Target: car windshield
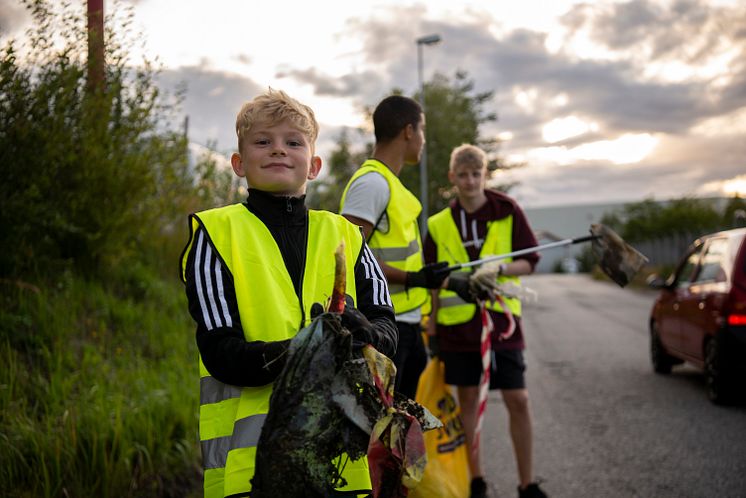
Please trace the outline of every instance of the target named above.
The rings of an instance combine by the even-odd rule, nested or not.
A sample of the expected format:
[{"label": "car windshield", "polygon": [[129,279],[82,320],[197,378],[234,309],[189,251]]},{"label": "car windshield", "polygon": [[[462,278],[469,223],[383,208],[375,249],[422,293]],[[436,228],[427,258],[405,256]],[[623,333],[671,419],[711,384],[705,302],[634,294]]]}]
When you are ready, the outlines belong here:
[{"label": "car windshield", "polygon": [[698,266],[703,246],[704,245],[700,244],[692,249],[676,273],[676,285],[679,287],[687,287],[693,280],[694,276],[694,272]]},{"label": "car windshield", "polygon": [[727,281],[727,277],[726,268],[730,268],[732,264],[732,258],[729,259],[728,240],[725,236],[708,240],[701,261],[701,266],[696,279],[697,282],[706,282],[710,281],[721,282]]}]

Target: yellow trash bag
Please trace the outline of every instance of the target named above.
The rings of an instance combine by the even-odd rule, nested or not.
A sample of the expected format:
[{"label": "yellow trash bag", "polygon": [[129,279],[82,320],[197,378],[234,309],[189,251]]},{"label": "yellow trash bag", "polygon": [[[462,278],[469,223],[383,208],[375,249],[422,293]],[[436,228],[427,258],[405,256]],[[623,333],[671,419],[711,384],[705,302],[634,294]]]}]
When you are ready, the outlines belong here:
[{"label": "yellow trash bag", "polygon": [[419,381],[416,397],[416,401],[425,407],[443,423],[443,427],[426,432],[424,436],[427,455],[427,463],[422,480],[407,496],[414,498],[468,498],[470,491],[470,479],[464,429],[460,416],[460,409],[449,387],[444,382],[444,364],[436,357],[430,360]]}]

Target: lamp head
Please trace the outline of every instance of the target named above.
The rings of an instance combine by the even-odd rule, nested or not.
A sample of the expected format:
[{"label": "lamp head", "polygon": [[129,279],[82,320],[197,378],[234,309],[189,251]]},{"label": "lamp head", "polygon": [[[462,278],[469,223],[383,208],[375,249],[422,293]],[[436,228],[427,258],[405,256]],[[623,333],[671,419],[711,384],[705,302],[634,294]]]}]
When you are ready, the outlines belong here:
[{"label": "lamp head", "polygon": [[440,35],[436,34],[430,34],[432,35],[427,35],[416,39],[416,43],[419,45],[428,45],[435,44],[441,41],[441,39]]}]

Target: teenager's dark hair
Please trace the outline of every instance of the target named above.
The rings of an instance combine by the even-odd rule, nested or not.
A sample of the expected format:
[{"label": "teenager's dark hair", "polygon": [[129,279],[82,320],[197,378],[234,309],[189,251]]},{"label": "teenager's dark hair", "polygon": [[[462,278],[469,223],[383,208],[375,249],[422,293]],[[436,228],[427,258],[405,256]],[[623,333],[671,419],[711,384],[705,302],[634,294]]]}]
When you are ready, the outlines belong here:
[{"label": "teenager's dark hair", "polygon": [[374,129],[375,137],[377,142],[387,142],[393,139],[410,123],[415,129],[421,121],[422,109],[418,102],[410,98],[397,95],[384,98],[378,105],[374,111],[373,116]]}]

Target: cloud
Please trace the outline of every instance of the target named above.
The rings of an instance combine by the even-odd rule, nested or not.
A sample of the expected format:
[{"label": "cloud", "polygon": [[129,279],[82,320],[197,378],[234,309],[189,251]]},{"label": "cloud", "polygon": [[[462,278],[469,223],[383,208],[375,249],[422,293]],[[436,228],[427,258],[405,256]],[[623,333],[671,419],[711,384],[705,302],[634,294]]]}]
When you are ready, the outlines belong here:
[{"label": "cloud", "polygon": [[[639,162],[629,164],[575,160],[569,164],[533,164],[510,173],[523,183],[515,191],[519,199],[531,204],[590,202],[596,200],[621,201],[653,196],[661,199],[697,193],[702,185],[735,177],[742,172],[746,149],[738,135],[699,137],[694,131],[701,124],[746,107],[746,9],[710,6],[705,0],[661,3],[644,0],[633,0],[625,3],[577,4],[563,16],[564,41],[553,50],[547,33],[529,29],[505,30],[498,21],[486,15],[427,20],[427,8],[421,5],[386,9],[386,14],[350,21],[344,36],[358,36],[362,42],[359,57],[372,67],[375,74],[353,74],[346,79],[324,74],[320,69],[284,70],[283,74],[313,86],[317,94],[347,96],[361,105],[374,105],[390,88],[401,87],[408,95],[417,91],[417,56],[415,39],[423,34],[440,33],[443,42],[423,49],[426,76],[432,75],[433,68],[452,74],[458,69],[467,69],[477,92],[494,91],[490,112],[497,112],[501,120],[481,130],[488,135],[510,130],[513,139],[503,145],[502,154],[531,157],[532,152],[548,145],[541,133],[545,124],[573,116],[596,125],[591,132],[578,135],[553,145],[583,151],[604,142],[621,144],[629,136],[655,136],[659,144]],[[577,40],[584,36],[603,49],[598,54],[577,52]],[[670,77],[670,63],[684,64],[691,75],[680,78]],[[390,19],[414,19],[410,24],[393,23]],[[720,69],[715,62],[731,61]]]},{"label": "cloud", "polygon": [[16,0],[0,0],[0,33],[4,36],[18,32],[30,21],[31,17],[28,13],[27,9]]},{"label": "cloud", "polygon": [[231,151],[236,148],[235,119],[241,105],[266,89],[249,78],[199,67],[193,66],[164,71],[158,76],[159,85],[172,92],[186,84],[182,112],[189,117],[189,135],[192,140],[205,145],[211,141],[217,141],[216,148],[223,151]]},{"label": "cloud", "polygon": [[[646,45],[653,46],[642,63],[625,54],[616,59],[579,58],[568,52],[551,53],[547,46],[547,34],[537,31],[518,29],[495,35],[497,21],[485,16],[463,20],[423,21],[404,27],[375,18],[355,21],[350,27],[362,33],[365,60],[382,66],[392,83],[411,91],[415,90],[416,58],[414,40],[418,34],[434,32],[441,34],[443,42],[437,46],[424,48],[426,67],[467,68],[480,89],[495,90],[497,109],[503,123],[513,126],[515,118],[534,138],[541,135],[535,129],[551,119],[562,117],[564,110],[550,104],[555,95],[565,94],[568,102],[566,108],[600,123],[609,135],[640,132],[685,133],[700,121],[746,105],[746,64],[736,57],[730,69],[732,80],[715,88],[712,81],[690,80],[675,82],[644,78],[642,64],[662,58],[681,58],[692,63],[706,63],[726,49],[739,50],[746,56],[746,40],[741,33],[745,18],[743,9],[712,8],[701,1],[678,2],[666,7],[643,0],[634,0],[626,3],[600,6],[581,4],[565,15],[565,23],[573,28],[568,37],[582,28],[590,30],[594,41],[615,51],[637,50]],[[514,89],[536,89],[540,101],[532,114],[518,108],[511,100]],[[390,10],[389,18],[423,19],[425,12],[423,6]]]},{"label": "cloud", "polygon": [[242,64],[246,65],[250,65],[252,61],[251,57],[246,54],[242,53],[235,55],[235,60]]},{"label": "cloud", "polygon": [[314,87],[314,93],[321,96],[340,97],[351,97],[373,93],[381,86],[382,78],[373,71],[367,71],[349,74],[338,77],[323,74],[313,67],[306,69],[281,69],[276,74],[276,78],[292,78],[299,82],[308,84]]},{"label": "cloud", "polygon": [[417,83],[416,48],[415,39],[422,33],[437,29],[437,23],[424,23],[417,21],[407,25],[397,22],[392,22],[393,19],[422,19],[428,10],[424,5],[419,5],[381,9],[382,15],[373,15],[368,18],[351,18],[346,21],[344,29],[335,35],[340,45],[350,40],[362,43],[362,49],[344,55],[349,58],[358,58],[360,65],[368,69],[360,71],[354,68],[346,74],[338,75],[327,73],[320,69],[311,67],[303,69],[279,68],[276,77],[287,77],[312,86],[315,94],[322,96],[347,97],[353,100],[356,107],[360,109],[374,105],[396,88],[402,89],[407,93],[411,93],[416,89]]},{"label": "cloud", "polygon": [[[425,76],[429,79],[434,70],[451,75],[457,70],[466,70],[475,83],[475,92],[494,91],[494,96],[485,111],[498,113],[500,119],[481,130],[487,136],[509,131],[513,137],[503,145],[502,154],[529,157],[535,151],[548,145],[541,131],[549,122],[566,122],[571,117],[596,125],[592,129],[552,145],[569,149],[604,141],[614,142],[625,136],[649,134],[659,140],[655,150],[637,164],[615,164],[610,161],[576,161],[566,165],[536,163],[509,173],[523,184],[514,191],[524,202],[551,206],[552,202],[622,201],[650,196],[664,198],[696,193],[701,186],[741,175],[746,149],[741,143],[745,126],[738,120],[727,136],[700,132],[723,117],[746,106],[746,8],[714,6],[704,0],[668,2],[636,1],[576,4],[561,19],[561,37],[533,29],[508,29],[485,13],[436,18],[424,4],[392,8],[379,6],[370,16],[351,19],[335,37],[340,45],[349,48],[342,57],[351,62],[346,72],[325,71],[325,66],[298,61],[275,68],[275,76],[303,84],[323,101],[342,100],[351,104],[344,109],[360,109],[374,104],[396,87],[411,95],[418,90],[416,37],[438,32],[443,43],[423,48]],[[233,120],[240,104],[265,88],[250,79],[197,66],[172,71],[167,79],[172,82],[179,78],[190,81],[184,108],[191,117],[192,134],[218,139],[219,148],[234,148]],[[341,128],[322,124],[318,151],[327,154]],[[597,50],[583,53],[584,41]],[[237,59],[246,64],[253,62],[238,54]]]},{"label": "cloud", "polygon": [[[246,77],[194,66],[165,71],[158,76],[158,83],[161,88],[172,94],[180,89],[184,90],[184,99],[181,106],[183,115],[189,116],[189,136],[191,141],[204,146],[216,141],[214,148],[223,153],[228,154],[235,150],[237,143],[235,132],[235,120],[240,107],[247,101],[266,90],[266,87]],[[348,128],[348,137],[362,147],[363,140],[352,128],[343,126],[331,126],[321,122],[320,133],[317,142],[317,154],[325,156],[333,149],[337,138],[344,128]]]},{"label": "cloud", "polygon": [[589,27],[592,40],[613,50],[638,50],[647,46],[650,60],[673,59],[690,63],[701,63],[720,51],[728,49],[732,40],[738,39],[746,14],[745,10],[729,7],[718,7],[705,0],[688,0],[673,2],[667,7],[649,0],[633,0],[628,2],[611,4],[583,5],[570,12],[567,17],[575,31],[584,26]]},{"label": "cloud", "polygon": [[[468,68],[479,90],[494,90],[496,109],[505,125],[522,127],[515,135],[519,138],[525,134],[533,140],[541,136],[540,127],[551,119],[563,117],[562,111],[549,103],[557,94],[565,94],[571,109],[603,124],[609,134],[649,131],[683,132],[704,116],[711,116],[721,112],[721,107],[702,100],[705,85],[694,83],[666,84],[642,81],[636,78],[636,68],[628,61],[609,61],[577,60],[565,54],[553,54],[546,48],[547,34],[524,29],[512,30],[499,39],[493,32],[496,21],[483,17],[478,19],[469,18],[465,21],[430,21],[403,27],[377,19],[359,20],[350,23],[351,28],[363,34],[363,59],[379,67],[382,75],[374,80],[379,91],[370,92],[371,84],[362,89],[330,75],[323,76],[315,69],[284,73],[314,85],[317,93],[347,95],[373,103],[396,85],[409,93],[416,91],[417,64],[415,39],[418,34],[434,32],[441,34],[443,41],[440,45],[424,48],[426,72],[428,67],[461,69]],[[512,93],[519,89],[536,89],[540,98],[532,114],[515,106]],[[422,7],[411,7],[392,10],[390,18],[415,18]]]},{"label": "cloud", "polygon": [[[482,87],[487,82],[493,82],[493,88],[499,93],[520,90],[534,90],[537,94],[536,108],[528,114],[503,97],[498,110],[504,124],[519,114],[524,114],[523,125],[539,126],[549,120],[563,116],[563,112],[579,113],[602,124],[602,128],[611,133],[654,131],[672,133],[684,133],[700,120],[746,104],[740,79],[735,80],[709,99],[705,97],[710,91],[706,83],[696,81],[669,83],[640,79],[638,70],[631,61],[589,60],[578,59],[564,53],[552,54],[545,47],[546,37],[542,33],[520,30],[514,31],[499,39],[492,37],[486,29],[473,26],[467,35],[454,37],[453,43],[446,38],[441,49],[445,53],[441,66],[478,68],[470,74]],[[567,104],[564,110],[552,105],[552,99],[559,94],[566,94]]]},{"label": "cloud", "polygon": [[624,202],[652,197],[658,200],[681,197],[685,195],[696,196],[724,195],[724,192],[712,192],[712,187],[743,174],[743,159],[746,155],[746,143],[738,136],[722,137],[665,137],[650,157],[637,164],[617,165],[602,161],[579,161],[572,164],[557,166],[533,163],[527,167],[496,174],[495,180],[499,183],[520,182],[511,192],[524,206],[529,207],[606,202]]}]

